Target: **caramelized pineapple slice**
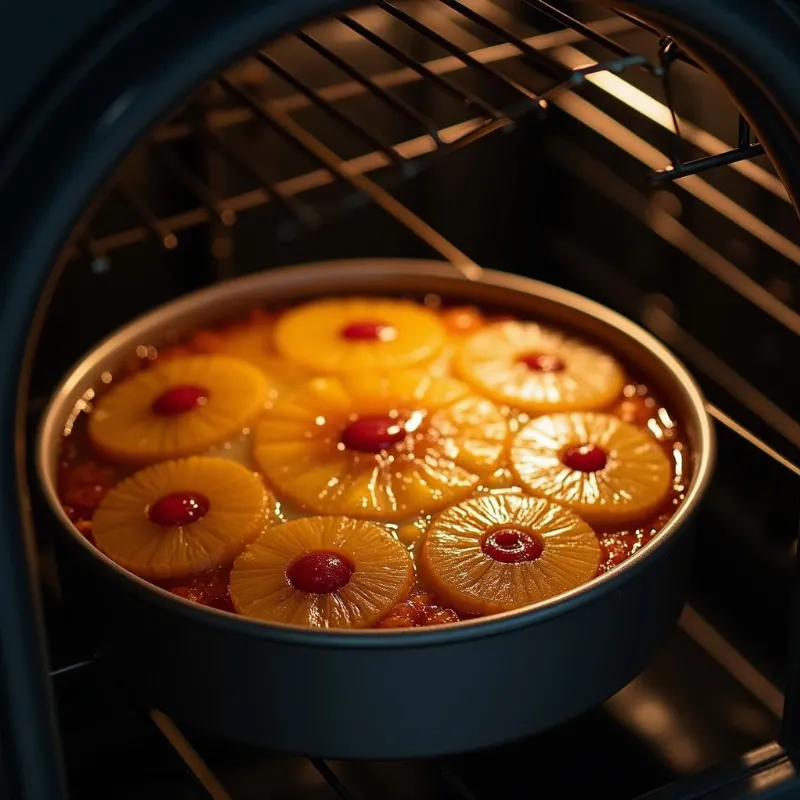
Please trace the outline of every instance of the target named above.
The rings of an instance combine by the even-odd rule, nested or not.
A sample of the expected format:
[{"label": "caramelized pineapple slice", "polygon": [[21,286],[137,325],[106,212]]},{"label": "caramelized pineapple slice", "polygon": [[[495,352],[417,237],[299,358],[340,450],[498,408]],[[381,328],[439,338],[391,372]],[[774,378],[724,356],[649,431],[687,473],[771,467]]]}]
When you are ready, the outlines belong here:
[{"label": "caramelized pineapple slice", "polygon": [[200,453],[237,437],[263,410],[267,401],[268,385],[260,370],[241,360],[224,356],[197,355],[172,359],[141,371],[123,381],[100,398],[89,418],[88,429],[93,445],[106,455],[118,461],[140,464]]},{"label": "caramelized pineapple slice", "polygon": [[494,472],[506,452],[509,435],[506,419],[490,401],[471,395],[463,382],[400,370],[389,375],[364,372],[314,379],[296,392],[279,399],[255,430],[253,455],[259,468],[277,492],[304,508],[319,513],[388,520],[423,514],[444,507],[469,495],[483,476]]},{"label": "caramelized pineapple slice", "polygon": [[480,496],[444,511],[431,525],[424,539],[418,558],[419,576],[426,586],[437,593],[444,603],[462,614],[493,614],[538,603],[580,586],[595,576],[600,562],[601,550],[596,536],[587,523],[566,509],[542,499],[509,494],[489,494]]},{"label": "caramelized pineapple slice", "polygon": [[324,373],[338,373],[362,370],[389,370],[418,365],[433,358],[443,347],[446,337],[445,327],[435,313],[424,307],[408,301],[378,298],[320,299],[290,310],[279,319],[275,331],[275,342],[278,352],[301,365]]},{"label": "caramelized pineapple slice", "polygon": [[262,311],[256,309],[247,319],[217,330],[201,331],[192,338],[191,345],[194,352],[230,356],[244,360],[261,370],[267,381],[270,400],[274,400],[277,395],[292,387],[309,380],[313,375],[310,370],[277,354],[273,339],[273,325],[271,317]]},{"label": "caramelized pineapple slice", "polygon": [[612,415],[599,413],[571,413],[539,417],[527,424],[515,437],[511,452],[513,470],[527,491],[564,505],[594,524],[606,527],[618,527],[624,523],[643,520],[664,504],[671,490],[673,475],[671,464],[663,449],[646,430],[627,423]]},{"label": "caramelized pineapple slice", "polygon": [[625,383],[624,373],[619,364],[609,355],[576,339],[568,338],[556,331],[535,323],[511,321],[490,324],[471,336],[457,354],[455,364],[456,374],[478,390],[496,401],[533,414],[541,414],[559,411],[599,409],[609,405],[620,395]]},{"label": "caramelized pineapple slice", "polygon": [[105,495],[93,517],[92,534],[97,547],[110,558],[131,572],[149,580],[183,578],[230,562],[273,521],[274,501],[258,475],[231,461],[206,457],[191,457],[186,459],[164,462],[144,468],[123,481]]},{"label": "caramelized pineapple slice", "polygon": [[269,529],[236,560],[231,574],[230,593],[235,608],[243,615],[263,620],[321,628],[363,628],[372,626],[409,592],[414,580],[413,566],[407,550],[387,532],[373,524],[342,517],[310,517],[277,525]]}]

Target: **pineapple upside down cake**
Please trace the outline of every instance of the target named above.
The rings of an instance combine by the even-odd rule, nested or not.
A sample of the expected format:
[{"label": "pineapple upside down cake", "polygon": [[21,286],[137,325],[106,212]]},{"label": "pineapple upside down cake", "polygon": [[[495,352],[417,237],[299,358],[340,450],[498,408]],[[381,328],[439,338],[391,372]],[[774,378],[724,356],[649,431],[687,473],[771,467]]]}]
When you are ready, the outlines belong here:
[{"label": "pineapple upside down cake", "polygon": [[412,628],[451,623],[529,606],[562,595],[623,562],[657,535],[684,498],[689,460],[681,426],[640,377],[632,375],[614,354],[544,322],[515,319],[473,307],[451,306],[428,294],[424,300],[360,297],[325,299],[277,310],[254,309],[247,317],[200,331],[178,344],[159,349],[147,345],[74,413],[65,429],[59,472],[59,494],[66,514],[96,548],[126,570],[187,600],[268,622],[322,628]]}]

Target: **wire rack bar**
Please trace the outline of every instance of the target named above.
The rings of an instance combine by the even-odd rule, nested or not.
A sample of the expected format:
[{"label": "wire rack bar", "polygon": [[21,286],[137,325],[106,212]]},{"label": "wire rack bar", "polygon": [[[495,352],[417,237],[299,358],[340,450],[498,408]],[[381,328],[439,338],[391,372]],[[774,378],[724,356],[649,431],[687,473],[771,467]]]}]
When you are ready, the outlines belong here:
[{"label": "wire rack bar", "polygon": [[741,146],[726,152],[689,161],[678,162],[651,173],[651,181],[653,185],[658,186],[692,175],[696,175],[723,166],[727,166],[740,161],[748,160],[765,155],[765,150],[762,144],[752,144]]},{"label": "wire rack bar", "polygon": [[87,672],[95,668],[96,662],[92,659],[82,659],[52,670],[49,673],[50,678],[55,680],[70,676]]},{"label": "wire rack bar", "polygon": [[464,276],[471,279],[479,279],[483,271],[476,263],[437,231],[395,198],[393,195],[361,173],[351,173],[347,168],[347,164],[323,143],[288,116],[276,111],[269,111],[262,107],[272,126],[293,141],[319,163],[323,164],[334,176],[351,185],[358,195],[370,199],[439,254]]},{"label": "wire rack bar", "polygon": [[107,263],[107,259],[108,249],[101,240],[95,240],[90,233],[83,233],[78,240],[78,246],[88,257],[93,264],[103,264]]},{"label": "wire rack bar", "polygon": [[673,42],[672,38],[664,35],[659,29],[642,19],[619,9],[612,9],[615,14],[633,25],[647,32],[660,38],[660,46],[662,50],[671,50],[670,59],[682,61],[696,68],[703,69],[703,67],[690,56],[677,46],[671,47],[669,43]]},{"label": "wire rack bar", "polygon": [[[473,93],[465,91],[439,73],[432,70],[425,63],[417,61],[410,57],[399,48],[384,39],[351,17],[344,15],[336,17],[337,21],[349,28],[367,41],[379,48],[416,73],[423,80],[427,81],[469,108],[490,118],[501,119],[504,115]],[[381,86],[379,80],[372,80],[372,85]]]},{"label": "wire rack bar", "polygon": [[527,42],[496,22],[479,13],[458,0],[439,0],[442,4],[455,11],[467,19],[479,25],[498,37],[501,41],[511,44],[518,49],[521,55],[546,74],[561,81],[567,80],[570,75],[570,71],[548,57],[541,51],[533,47]]},{"label": "wire rack bar", "polygon": [[[617,56],[624,59],[630,58],[635,55],[613,39],[598,31],[594,28],[570,15],[544,0],[524,0],[525,3],[565,27],[579,32],[585,39],[595,42]],[[645,59],[636,64],[642,69],[654,75],[660,75],[663,69],[660,65],[654,65]]]},{"label": "wire rack bar", "polygon": [[391,161],[401,165],[403,160],[392,144],[384,140],[381,136],[371,132],[352,119],[335,105],[324,99],[317,91],[310,87],[282,66],[266,53],[258,51],[256,58],[296,90],[307,97],[314,105],[322,109],[330,116],[376,150],[380,151]]},{"label": "wire rack bar", "polygon": [[795,476],[800,478],[800,467],[774,449],[746,428],[741,425],[720,409],[711,404],[706,404],[706,410],[712,417],[738,436],[742,438]]},{"label": "wire rack bar", "polygon": [[780,720],[785,700],[784,694],[723,635],[688,603],[684,608],[679,620],[680,629],[711,657],[775,717]]},{"label": "wire rack bar", "polygon": [[660,40],[659,47],[659,55],[661,66],[665,72],[675,61],[681,61],[694,67],[701,69],[703,67],[684,51],[673,38],[669,36],[665,36]]},{"label": "wire rack bar", "polygon": [[[220,78],[218,82],[228,93],[240,99],[265,123],[298,151],[318,165],[330,175],[332,180],[357,189],[356,193],[349,195],[349,202],[351,206],[362,205],[368,198],[353,183],[352,177],[341,166],[343,162],[339,158],[332,161],[339,166],[334,169],[331,164],[320,158],[319,154],[308,142],[303,128],[295,123],[288,117],[260,102],[245,90],[224,78]],[[387,155],[380,151],[383,156]]]},{"label": "wire rack bar", "polygon": [[168,146],[154,141],[151,150],[159,160],[188,191],[194,195],[197,199],[207,210],[211,216],[224,225],[229,226],[234,224],[236,220],[235,212],[230,208],[226,202],[217,196],[215,191],[210,187],[184,163],[170,151]]},{"label": "wire rack bar", "polygon": [[268,177],[264,174],[263,170],[255,165],[253,161],[223,139],[216,131],[205,130],[206,141],[236,168],[246,175],[250,176],[265,192],[264,202],[275,202],[281,206],[290,214],[298,219],[306,228],[313,229],[319,225],[320,219],[314,208],[303,203],[294,195],[286,193]]},{"label": "wire rack bar", "polygon": [[401,98],[396,96],[377,84],[353,66],[343,58],[322,44],[310,34],[302,31],[296,34],[297,38],[321,55],[340,70],[396,111],[402,116],[418,126],[436,142],[437,146],[441,144],[437,128],[434,122]]},{"label": "wire rack bar", "polygon": [[309,759],[314,767],[341,800],[357,800],[357,798],[353,795],[327,763],[327,762],[321,759]]},{"label": "wire rack bar", "polygon": [[662,36],[662,32],[647,22],[629,13],[617,9],[613,9],[615,14],[633,25],[642,29],[656,36],[660,37]]},{"label": "wire rack bar", "polygon": [[114,190],[139,220],[151,235],[164,249],[169,250],[175,249],[179,243],[175,234],[163,221],[158,219],[149,207],[144,199],[137,190],[120,180],[114,184]]},{"label": "wire rack bar", "polygon": [[476,71],[500,85],[517,93],[532,102],[531,109],[538,105],[538,98],[537,94],[500,72],[492,69],[475,58],[471,53],[467,52],[402,9],[384,0],[380,5],[384,10],[409,28],[457,58]]},{"label": "wire rack bar", "polygon": [[751,128],[749,122],[744,116],[740,114],[738,120],[738,129],[737,144],[739,148],[744,148],[748,147],[752,144],[751,139]]},{"label": "wire rack bar", "polygon": [[172,719],[159,710],[153,709],[148,712],[148,717],[171,751],[184,771],[190,778],[205,800],[234,800],[233,796],[229,793]]}]

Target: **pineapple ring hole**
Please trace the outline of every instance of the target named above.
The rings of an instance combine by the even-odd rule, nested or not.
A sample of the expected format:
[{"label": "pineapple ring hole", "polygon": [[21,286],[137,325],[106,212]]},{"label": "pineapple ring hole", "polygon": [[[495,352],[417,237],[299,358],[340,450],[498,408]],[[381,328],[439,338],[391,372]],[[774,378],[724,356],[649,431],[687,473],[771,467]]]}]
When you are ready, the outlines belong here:
[{"label": "pineapple ring hole", "polygon": [[159,525],[165,527],[185,526],[193,523],[204,517],[210,509],[210,502],[207,497],[201,494],[192,492],[177,492],[164,496],[147,508],[147,514],[150,520]]},{"label": "pineapple ring hole", "polygon": [[559,372],[564,370],[566,366],[562,359],[554,355],[542,353],[527,353],[517,357],[517,362],[526,366],[529,370],[543,372]]},{"label": "pineapple ring hole", "polygon": [[349,450],[377,454],[387,450],[404,439],[407,432],[404,422],[387,414],[386,416],[370,416],[360,417],[350,423],[343,429],[340,440],[343,446]]},{"label": "pineapple ring hole", "polygon": [[370,320],[359,320],[350,323],[343,327],[339,333],[340,337],[347,340],[356,341],[368,341],[387,342],[394,341],[397,337],[397,332],[395,328],[388,324],[380,321]]},{"label": "pineapple ring hole", "polygon": [[316,594],[326,594],[335,592],[346,586],[355,570],[355,566],[351,560],[339,553],[331,551],[312,551],[295,560],[288,568],[286,572],[287,578],[294,588],[302,592]]},{"label": "pineapple ring hole", "polygon": [[207,403],[210,391],[204,387],[189,384],[172,386],[154,400],[151,407],[154,413],[161,416],[174,416],[186,413]]},{"label": "pineapple ring hole", "polygon": [[482,538],[481,545],[482,551],[491,558],[502,563],[518,563],[531,561],[540,557],[544,549],[544,543],[541,537],[533,532],[524,529],[507,526],[487,532]]},{"label": "pineapple ring hole", "polygon": [[596,472],[605,468],[608,458],[606,451],[596,445],[589,443],[585,443],[579,445],[566,448],[562,453],[560,459],[562,463],[570,469],[582,472]]}]

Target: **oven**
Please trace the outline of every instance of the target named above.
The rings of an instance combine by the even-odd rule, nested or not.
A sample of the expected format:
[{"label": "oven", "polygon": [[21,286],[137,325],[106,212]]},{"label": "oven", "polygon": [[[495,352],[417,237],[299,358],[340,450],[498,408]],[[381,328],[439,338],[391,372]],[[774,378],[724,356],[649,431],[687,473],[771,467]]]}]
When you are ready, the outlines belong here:
[{"label": "oven", "polygon": [[[800,407],[794,371],[800,322],[800,240],[794,203],[800,191],[800,58],[797,53],[800,7],[791,1],[694,4],[680,0],[590,4],[536,0],[423,0],[355,7],[329,0],[231,4],[174,2],[126,6],[109,2],[66,12],[42,2],[29,4],[5,25],[0,124],[1,386],[3,558],[0,562],[1,796],[22,800],[73,798],[499,798],[535,791],[558,797],[583,797],[598,790],[618,798],[787,797],[798,791],[792,752],[798,740],[795,699],[800,668],[795,629]],[[32,443],[54,388],[76,359],[119,325],[179,295],[240,276],[307,261],[395,258],[436,259],[478,283],[483,267],[545,281],[592,298],[642,325],[684,361],[703,389],[718,436],[716,475],[697,513],[691,592],[677,628],[649,666],[603,704],[535,737],[478,752],[396,761],[353,761],[289,755],[204,734],[165,715],[115,662],[113,647],[69,604],[69,576],[31,464]]]}]

